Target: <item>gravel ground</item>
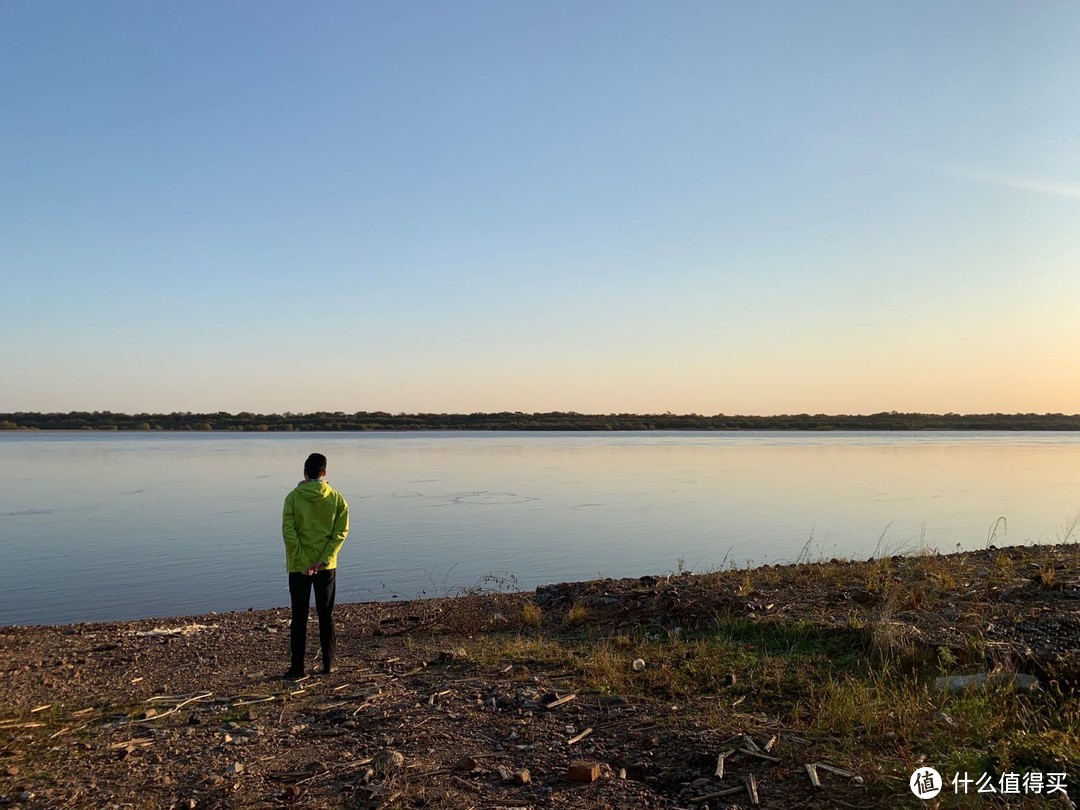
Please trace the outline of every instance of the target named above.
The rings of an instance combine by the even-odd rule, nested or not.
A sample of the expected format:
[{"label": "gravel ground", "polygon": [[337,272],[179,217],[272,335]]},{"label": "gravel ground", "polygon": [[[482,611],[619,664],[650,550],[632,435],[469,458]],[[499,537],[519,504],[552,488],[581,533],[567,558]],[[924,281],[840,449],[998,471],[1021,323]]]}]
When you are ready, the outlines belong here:
[{"label": "gravel ground", "polygon": [[[542,633],[557,637],[569,606],[585,606],[591,627],[643,630],[701,626],[720,613],[764,621],[797,620],[850,627],[853,616],[888,618],[896,645],[915,654],[944,647],[962,648],[975,633],[987,640],[987,657],[1068,685],[1075,681],[1080,635],[1079,551],[1073,546],[996,550],[934,558],[891,558],[887,570],[877,561],[769,567],[748,572],[567,583],[524,594],[482,594],[421,602],[338,605],[339,657],[334,673],[294,682],[280,678],[287,664],[289,611],[283,609],[72,626],[0,628],[0,806],[34,808],[444,807],[449,808],[721,808],[753,806],[746,780],[752,775],[763,807],[896,806],[887,793],[844,775],[821,770],[822,790],[812,787],[802,765],[814,756],[815,741],[784,727],[779,716],[732,712],[724,728],[711,721],[708,698],[675,702],[669,697],[575,692],[574,675],[541,664],[484,660],[464,649],[490,634]],[[716,777],[717,753],[754,744],[771,753],[733,755],[722,780]],[[542,629],[525,628],[523,617],[529,604],[541,607]],[[569,779],[574,761],[590,762],[587,782]],[[903,587],[876,588],[878,571]],[[933,610],[919,603],[932,583]],[[318,647],[313,616],[308,647]]]}]

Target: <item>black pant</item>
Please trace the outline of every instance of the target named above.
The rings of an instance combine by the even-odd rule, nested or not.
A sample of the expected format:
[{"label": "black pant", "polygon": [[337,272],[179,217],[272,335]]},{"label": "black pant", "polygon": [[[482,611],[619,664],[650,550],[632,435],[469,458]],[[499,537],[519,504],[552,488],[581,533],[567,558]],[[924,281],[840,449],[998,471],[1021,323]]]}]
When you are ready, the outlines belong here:
[{"label": "black pant", "polygon": [[312,576],[302,573],[289,572],[289,587],[292,608],[291,639],[291,671],[304,672],[304,665],[307,624],[311,591],[314,585],[315,601],[319,624],[323,671],[329,671],[336,651],[336,633],[332,615],[335,598],[336,582],[336,569],[323,569]]}]

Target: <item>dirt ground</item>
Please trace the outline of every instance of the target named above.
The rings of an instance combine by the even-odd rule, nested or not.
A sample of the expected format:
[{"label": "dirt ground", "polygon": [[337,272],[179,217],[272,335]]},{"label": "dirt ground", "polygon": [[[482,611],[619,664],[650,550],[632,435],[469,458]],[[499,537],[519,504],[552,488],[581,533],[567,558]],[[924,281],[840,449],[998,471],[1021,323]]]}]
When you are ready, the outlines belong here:
[{"label": "dirt ground", "polygon": [[[994,550],[944,557],[781,566],[697,576],[690,574],[560,584],[521,594],[485,593],[421,602],[338,605],[339,652],[334,673],[286,682],[289,615],[285,609],[98,624],[0,629],[0,807],[45,808],[443,807],[448,808],[732,808],[765,807],[908,807],[907,763],[883,764],[876,778],[847,772],[843,762],[822,760],[823,743],[789,727],[783,713],[727,711],[722,725],[711,710],[725,693],[685,698],[583,689],[579,673],[538,661],[498,657],[500,639],[541,636],[556,642],[568,632],[650,633],[706,626],[720,614],[765,622],[801,621],[840,627],[887,615],[893,645],[914,657],[945,646],[968,651],[973,633],[984,639],[982,666],[1009,665],[1070,688],[1080,648],[1080,549],[1062,547]],[[817,770],[821,787],[813,786],[805,765],[814,761],[827,766]],[[571,609],[582,611],[586,626],[567,626]],[[318,653],[315,618],[309,628],[309,652]],[[718,753],[735,750],[718,777]]]}]

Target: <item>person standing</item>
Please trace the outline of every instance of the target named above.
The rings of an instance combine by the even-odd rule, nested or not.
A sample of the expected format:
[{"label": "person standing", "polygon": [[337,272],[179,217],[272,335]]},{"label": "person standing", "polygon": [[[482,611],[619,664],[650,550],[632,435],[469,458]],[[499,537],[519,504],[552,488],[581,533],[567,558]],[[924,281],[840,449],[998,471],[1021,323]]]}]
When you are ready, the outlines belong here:
[{"label": "person standing", "polygon": [[323,673],[330,673],[336,650],[336,633],[332,614],[335,600],[337,556],[349,532],[348,505],[344,497],[325,481],[327,460],[323,454],[313,453],[304,462],[304,478],[285,498],[282,522],[292,613],[290,640],[291,664],[284,677],[293,679],[305,676],[306,635],[310,596],[313,588],[319,625]]}]

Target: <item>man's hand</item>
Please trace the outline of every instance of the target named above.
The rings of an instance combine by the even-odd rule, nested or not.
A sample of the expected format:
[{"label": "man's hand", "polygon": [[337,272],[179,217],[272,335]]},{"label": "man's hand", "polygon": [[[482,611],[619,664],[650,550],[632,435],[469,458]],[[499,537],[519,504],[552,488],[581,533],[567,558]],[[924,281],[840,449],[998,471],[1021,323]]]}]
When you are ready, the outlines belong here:
[{"label": "man's hand", "polygon": [[308,576],[312,576],[326,566],[322,561],[317,561],[319,562],[314,563],[308,568],[306,572]]}]

